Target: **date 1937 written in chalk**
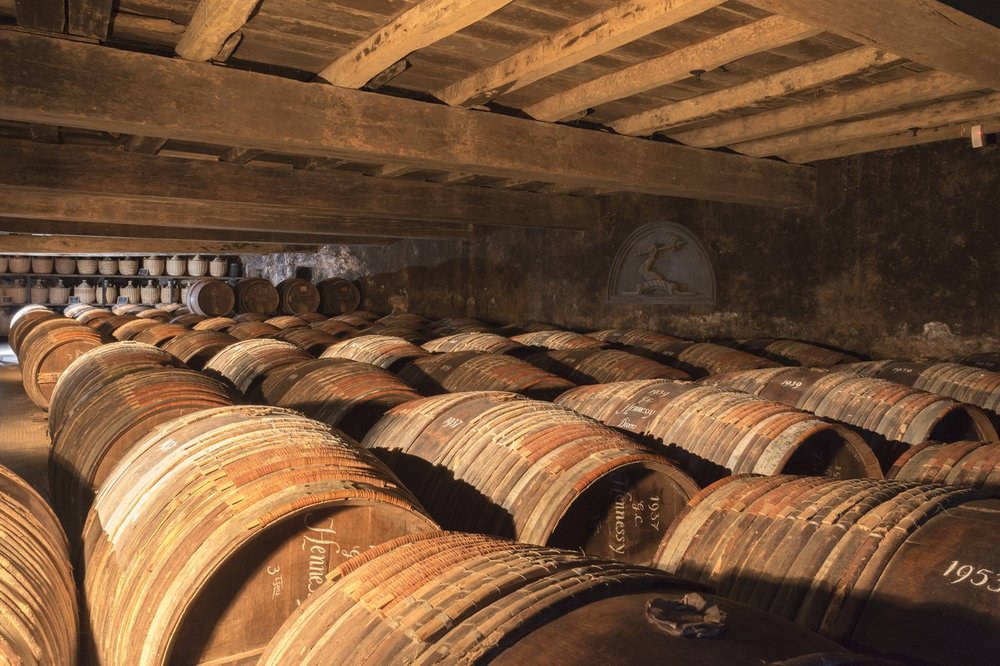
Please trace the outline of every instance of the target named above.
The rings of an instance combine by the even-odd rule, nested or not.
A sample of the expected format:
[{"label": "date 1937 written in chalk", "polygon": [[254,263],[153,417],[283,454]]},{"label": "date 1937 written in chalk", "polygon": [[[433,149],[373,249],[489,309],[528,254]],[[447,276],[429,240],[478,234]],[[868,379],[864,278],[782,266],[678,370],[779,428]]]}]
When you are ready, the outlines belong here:
[{"label": "date 1937 written in chalk", "polygon": [[957,560],[953,560],[942,574],[952,586],[965,583],[996,593],[1000,593],[1000,572],[984,568],[979,568],[972,564],[963,564]]}]

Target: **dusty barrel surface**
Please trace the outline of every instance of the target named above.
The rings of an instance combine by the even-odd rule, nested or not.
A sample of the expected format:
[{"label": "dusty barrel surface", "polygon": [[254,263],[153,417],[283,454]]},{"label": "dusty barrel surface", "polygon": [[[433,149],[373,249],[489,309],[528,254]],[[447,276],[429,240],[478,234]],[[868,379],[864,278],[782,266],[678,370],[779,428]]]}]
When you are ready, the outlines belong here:
[{"label": "dusty barrel surface", "polygon": [[526,346],[507,337],[493,333],[477,332],[468,332],[448,335],[431,340],[422,344],[422,348],[429,352],[436,353],[458,351],[477,351],[502,354],[526,350]]},{"label": "dusty barrel surface", "polygon": [[205,330],[226,332],[238,323],[235,319],[223,316],[207,317],[192,325],[191,328],[197,331]]},{"label": "dusty barrel surface", "polygon": [[576,384],[601,384],[624,381],[652,379],[670,379],[685,380],[691,378],[686,372],[629,352],[611,349],[570,349],[566,350],[553,350],[525,356],[524,360],[546,371],[564,378]]},{"label": "dusty barrel surface", "polygon": [[730,474],[753,473],[769,475],[785,473],[821,475],[850,478],[882,476],[877,459],[863,439],[850,429],[818,419],[811,414],[737,391],[683,382],[649,380],[580,387],[564,394],[555,402],[611,426],[651,438],[665,447],[664,452],[703,486]]},{"label": "dusty barrel surface", "polygon": [[962,442],[930,442],[914,445],[895,461],[886,477],[899,480],[926,483],[943,483],[948,485],[981,488],[1000,495],[1000,442],[966,441]]},{"label": "dusty barrel surface", "polygon": [[88,351],[69,365],[57,383],[51,397],[48,424],[50,438],[55,441],[64,421],[74,408],[85,404],[95,392],[123,376],[142,370],[167,367],[184,368],[183,362],[170,353],[148,344],[129,341],[106,344]]},{"label": "dusty barrel surface", "polygon": [[113,338],[119,341],[124,341],[133,340],[139,333],[148,328],[159,325],[159,322],[151,320],[136,317],[133,321],[129,321],[119,325],[112,334]]},{"label": "dusty barrel surface", "polygon": [[[291,616],[272,641],[260,663],[266,665],[432,663],[520,665],[527,664],[581,665],[586,664],[761,664],[812,653],[840,651],[835,644],[740,604],[711,595],[696,585],[644,567],[593,558],[574,552],[500,540],[480,535],[433,532],[400,538],[373,549],[331,571],[328,583]],[[690,623],[710,616],[725,627],[719,636],[695,640],[671,635],[659,620],[673,621],[686,612]],[[700,612],[689,605],[701,601],[705,610]],[[849,654],[843,660],[829,663],[851,663]]]},{"label": "dusty barrel surface", "polygon": [[1000,577],[990,566],[1000,532],[1000,500],[984,498],[984,493],[973,489],[878,480],[839,480],[792,476],[783,477],[733,477],[719,482],[696,496],[665,538],[655,563],[665,570],[712,586],[718,594],[769,611],[845,644],[903,659],[906,663],[991,664],[1000,648],[1000,616],[997,612]]},{"label": "dusty barrel surface", "polygon": [[339,341],[337,337],[310,327],[294,327],[281,330],[273,336],[275,339],[289,342],[310,354],[314,356],[318,356],[333,344]]},{"label": "dusty barrel surface", "polygon": [[428,331],[434,336],[439,337],[465,333],[484,333],[493,331],[494,327],[486,322],[476,318],[468,317],[448,317],[428,323],[427,327]]},{"label": "dusty barrel surface", "polygon": [[552,350],[585,349],[593,349],[606,348],[607,344],[593,337],[565,330],[547,330],[519,334],[512,337],[512,339],[526,346],[540,347]]},{"label": "dusty barrel surface", "polygon": [[277,328],[282,329],[297,327],[307,327],[309,323],[304,319],[296,315],[290,315],[286,314],[272,317],[266,320],[267,323]]},{"label": "dusty barrel surface", "polygon": [[861,432],[875,452],[884,472],[911,445],[930,440],[953,441],[978,439],[987,440],[997,439],[997,433],[986,414],[977,407],[958,402],[952,399],[877,378],[860,377],[847,373],[795,368],[779,368],[721,375],[704,380],[709,383],[734,388],[795,407],[852,426]]},{"label": "dusty barrel surface", "polygon": [[332,345],[320,356],[324,358],[345,358],[372,364],[390,370],[400,367],[412,359],[428,356],[427,352],[420,347],[398,337],[364,334]]},{"label": "dusty barrel surface", "polygon": [[359,329],[347,323],[341,321],[335,318],[329,318],[324,320],[310,323],[310,328],[334,336],[337,340],[341,340],[352,337],[359,334]]},{"label": "dusty barrel surface", "polygon": [[357,287],[349,280],[339,277],[334,277],[321,280],[316,284],[320,297],[319,312],[328,315],[334,315],[347,314],[355,311],[361,302],[361,294]]},{"label": "dusty barrel surface", "polygon": [[288,278],[277,285],[280,311],[291,316],[299,313],[316,312],[320,304],[320,294],[316,286],[309,281],[297,278]]},{"label": "dusty barrel surface", "polygon": [[761,368],[778,367],[777,363],[764,358],[735,349],[712,343],[695,342],[654,332],[630,329],[613,329],[589,334],[592,338],[626,347],[631,351],[683,370],[693,377],[699,378],[724,372]]},{"label": "dusty barrel surface", "polygon": [[47,410],[58,379],[75,360],[85,353],[102,345],[103,339],[100,334],[88,327],[71,320],[57,318],[40,320],[21,340],[18,352],[18,358],[21,368],[22,384],[30,400],[39,407]]},{"label": "dusty barrel surface", "polygon": [[175,324],[187,327],[192,327],[197,324],[210,318],[201,314],[196,314],[188,313],[171,318],[168,323]]},{"label": "dusty barrel surface", "polygon": [[421,397],[418,393],[392,373],[370,364],[341,358],[321,358],[282,366],[271,371],[261,385],[261,393],[266,403],[300,411],[310,417],[341,429],[360,440],[390,408]]},{"label": "dusty barrel surface", "polygon": [[56,517],[43,498],[21,478],[5,467],[0,466],[0,663],[30,666],[70,666],[76,664],[79,618],[75,587],[66,539]]},{"label": "dusty barrel surface", "polygon": [[159,424],[177,417],[199,411],[234,404],[233,391],[219,381],[192,370],[171,368],[151,368],[131,373],[106,384],[68,414],[53,444],[49,465],[49,477],[54,507],[72,542],[78,537],[94,494],[107,477],[111,469],[131,447]]},{"label": "dusty barrel surface", "polygon": [[18,354],[21,343],[30,331],[42,321],[51,319],[58,320],[64,320],[57,313],[41,305],[28,305],[16,311],[11,317],[8,334],[8,341],[14,354]]},{"label": "dusty barrel surface", "polygon": [[121,314],[112,316],[98,321],[94,327],[100,334],[106,338],[112,338],[116,330],[123,325],[130,322],[138,320],[136,316],[129,314]]},{"label": "dusty barrel surface", "polygon": [[237,342],[237,338],[218,331],[191,331],[179,335],[162,344],[162,349],[176,356],[193,369],[201,370],[212,357],[228,346]]},{"label": "dusty barrel surface", "polygon": [[829,367],[838,365],[855,363],[861,360],[858,355],[798,340],[765,338],[738,341],[737,347],[749,352],[786,365],[797,365],[805,367]]},{"label": "dusty barrel surface", "polygon": [[477,392],[446,395],[409,402],[389,411],[368,434],[362,444],[376,452],[423,503],[433,517],[446,528],[502,536],[531,543],[579,549],[593,555],[647,564],[673,518],[696,489],[694,482],[670,461],[595,421],[550,403],[528,400],[511,393]]},{"label": "dusty barrel surface", "polygon": [[234,310],[236,303],[236,297],[234,291],[225,281],[214,279],[201,279],[193,282],[188,288],[185,306],[194,314],[208,316],[219,316],[226,315]]},{"label": "dusty barrel surface", "polygon": [[427,356],[413,360],[399,371],[400,377],[424,395],[434,395],[446,392],[475,391],[506,391],[541,400],[550,400],[575,386],[572,382],[546,371],[518,358],[506,355],[470,351],[466,352],[448,352]]},{"label": "dusty barrel surface", "polygon": [[973,354],[957,356],[944,359],[944,361],[957,363],[987,370],[993,372],[1000,372],[1000,352],[981,352]]},{"label": "dusty barrel surface", "polygon": [[190,328],[178,324],[162,323],[158,323],[143,329],[134,335],[132,339],[136,341],[145,343],[160,347],[171,340],[181,335],[187,334],[192,332]]},{"label": "dusty barrel surface", "polygon": [[260,391],[261,384],[268,375],[277,368],[306,361],[313,360],[312,356],[290,343],[269,339],[250,339],[240,341],[225,347],[209,360],[202,370],[207,374],[221,379],[235,387],[249,403],[263,404],[264,399]]},{"label": "dusty barrel surface", "polygon": [[406,534],[436,528],[412,496],[377,459],[325,425],[286,410],[264,407],[230,407],[199,412],[163,424],[135,446],[114,470],[98,494],[85,528],[85,594],[97,653],[102,663],[139,664],[253,662],[290,613],[321,585],[328,571],[372,546]]},{"label": "dusty barrel surface", "polygon": [[228,329],[227,333],[232,336],[242,340],[257,338],[271,337],[282,329],[262,321],[249,321],[247,322],[241,322]]},{"label": "dusty barrel surface", "polygon": [[261,278],[248,278],[238,281],[235,290],[235,309],[239,313],[268,315],[278,310],[280,296],[274,285],[268,281]]}]

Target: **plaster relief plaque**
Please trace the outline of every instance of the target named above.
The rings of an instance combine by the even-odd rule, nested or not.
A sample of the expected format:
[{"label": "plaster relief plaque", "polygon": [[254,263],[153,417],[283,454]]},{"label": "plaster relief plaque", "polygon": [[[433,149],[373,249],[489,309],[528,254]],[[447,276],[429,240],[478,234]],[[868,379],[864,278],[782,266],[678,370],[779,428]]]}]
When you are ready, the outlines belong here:
[{"label": "plaster relief plaque", "polygon": [[699,239],[683,226],[669,222],[658,222],[642,226],[628,238],[617,253],[610,274],[608,286],[608,303],[664,304],[689,305],[715,303],[715,279],[709,256]]}]

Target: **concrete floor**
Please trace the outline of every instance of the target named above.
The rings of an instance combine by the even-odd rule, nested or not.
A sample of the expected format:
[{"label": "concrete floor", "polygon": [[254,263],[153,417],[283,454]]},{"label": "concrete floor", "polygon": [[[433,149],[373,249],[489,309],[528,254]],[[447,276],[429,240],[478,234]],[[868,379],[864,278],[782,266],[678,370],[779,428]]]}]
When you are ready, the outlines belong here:
[{"label": "concrete floor", "polygon": [[6,339],[0,338],[0,465],[4,465],[25,479],[44,496],[48,498],[48,479],[47,468],[50,445],[47,430],[47,414],[31,402],[23,389],[19,365]]}]

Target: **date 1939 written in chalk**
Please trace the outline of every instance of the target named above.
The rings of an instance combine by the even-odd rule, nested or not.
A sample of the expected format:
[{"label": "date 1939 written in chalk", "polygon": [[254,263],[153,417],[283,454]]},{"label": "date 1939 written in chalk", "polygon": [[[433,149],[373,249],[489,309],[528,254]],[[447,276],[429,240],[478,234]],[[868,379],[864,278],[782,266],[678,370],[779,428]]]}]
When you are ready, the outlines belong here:
[{"label": "date 1939 written in chalk", "polygon": [[1000,593],[1000,572],[984,568],[980,568],[973,564],[963,564],[957,560],[953,560],[942,574],[952,586],[965,583],[996,593]]}]

